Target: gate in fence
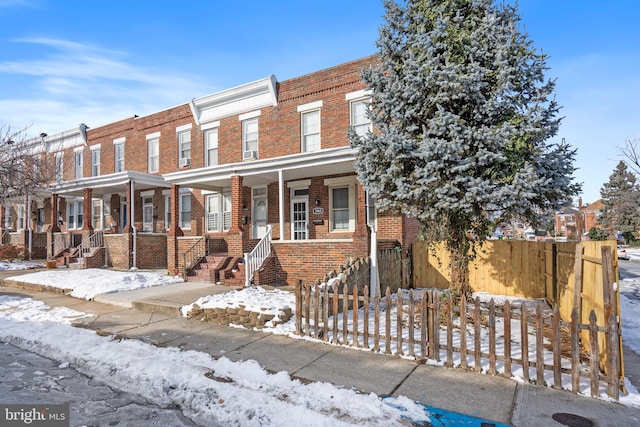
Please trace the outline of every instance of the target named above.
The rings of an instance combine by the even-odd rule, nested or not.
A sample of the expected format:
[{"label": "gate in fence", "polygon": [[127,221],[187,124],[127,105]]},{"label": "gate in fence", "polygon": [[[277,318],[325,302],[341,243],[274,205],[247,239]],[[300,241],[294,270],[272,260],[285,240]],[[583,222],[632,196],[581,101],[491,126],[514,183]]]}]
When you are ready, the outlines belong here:
[{"label": "gate in fence", "polygon": [[[594,398],[605,392],[613,399],[619,399],[620,383],[620,333],[614,312],[610,314],[606,327],[598,326],[596,312],[590,311],[588,323],[582,323],[577,309],[573,310],[570,321],[562,321],[557,304],[552,310],[545,302],[515,304],[476,300],[468,304],[462,299],[459,305],[455,305],[448,291],[436,289],[400,289],[394,293],[388,288],[383,296],[370,299],[367,287],[347,286],[335,279],[324,284],[306,285],[299,283],[296,294],[296,334],[335,344],[366,349],[375,352],[424,360],[431,359],[449,366],[508,377],[518,376],[537,385],[569,390],[574,393],[590,393]],[[590,336],[587,352],[580,345],[580,332]],[[603,361],[607,366],[601,370]]]}]

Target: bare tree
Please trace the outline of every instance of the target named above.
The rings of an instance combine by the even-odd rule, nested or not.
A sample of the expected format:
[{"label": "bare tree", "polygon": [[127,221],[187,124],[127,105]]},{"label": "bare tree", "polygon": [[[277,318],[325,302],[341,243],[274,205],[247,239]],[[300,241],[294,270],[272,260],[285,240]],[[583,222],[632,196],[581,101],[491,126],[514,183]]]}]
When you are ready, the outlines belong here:
[{"label": "bare tree", "polygon": [[[21,204],[36,197],[45,197],[47,187],[55,181],[56,173],[55,157],[47,153],[47,146],[44,134],[39,137],[31,138],[28,135],[29,126],[17,129],[5,124],[0,124],[0,204],[4,207],[14,203]],[[25,206],[25,216],[30,212],[29,207]],[[5,224],[0,224],[4,228]]]},{"label": "bare tree", "polygon": [[617,147],[619,151],[623,156],[623,160],[636,176],[640,176],[640,147],[637,146],[640,142],[640,138],[630,138],[625,140],[625,145]]}]

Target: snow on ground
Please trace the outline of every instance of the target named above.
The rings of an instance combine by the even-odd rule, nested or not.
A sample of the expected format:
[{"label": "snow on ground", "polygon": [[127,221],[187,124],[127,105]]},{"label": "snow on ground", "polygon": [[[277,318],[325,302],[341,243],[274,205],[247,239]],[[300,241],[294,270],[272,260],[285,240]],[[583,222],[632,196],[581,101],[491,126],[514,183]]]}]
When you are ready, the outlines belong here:
[{"label": "snow on ground", "polygon": [[40,262],[20,261],[0,261],[0,271],[13,270],[21,270],[38,268],[44,266],[44,264]]},{"label": "snow on ground", "polygon": [[29,283],[44,285],[71,291],[70,296],[89,300],[100,294],[119,292],[174,283],[183,282],[182,278],[178,276],[170,276],[156,272],[134,271],[118,271],[102,269],[71,270],[65,269],[52,269],[8,278]]},{"label": "snow on ground", "polygon": [[[181,278],[168,276],[158,273],[128,272],[118,272],[106,270],[62,270],[58,269],[19,276],[19,280],[59,287],[72,290],[71,295],[76,297],[89,299],[99,294],[159,285],[182,280]],[[277,290],[268,291],[260,287],[249,287],[220,294],[203,297],[191,304],[182,307],[182,314],[186,315],[195,303],[202,308],[238,308],[243,305],[245,310],[277,315],[288,307],[295,313],[295,297],[293,293]],[[623,293],[634,291],[640,293],[640,279],[621,281],[621,302],[623,325],[623,341],[634,351],[640,355],[640,298],[635,300],[625,297]],[[276,326],[263,328],[263,332],[285,335],[297,339],[314,340],[309,337],[302,337],[295,334],[295,316],[290,321]],[[625,382],[629,393],[621,398],[621,403],[631,406],[640,407],[640,395],[630,382]],[[512,350],[514,357],[519,357],[519,322],[513,319],[512,328]],[[498,303],[502,303],[508,299],[516,308],[524,300],[486,294],[476,294],[483,302],[492,298]],[[515,364],[512,368],[513,380],[524,381],[522,367]],[[483,332],[480,346],[483,352],[487,352],[489,344],[488,334]],[[590,383],[581,380],[581,394],[589,395]],[[496,323],[497,336],[503,334],[503,319],[497,318]],[[353,329],[353,312],[348,312],[348,331]],[[394,331],[398,313],[392,312],[390,326]],[[529,354],[535,354],[535,341],[529,342]],[[380,316],[380,330],[385,331],[385,316]],[[459,346],[460,334],[455,331],[454,346]],[[454,352],[454,365],[460,365],[460,355]],[[405,327],[403,345],[408,346],[408,332]],[[548,384],[553,384],[549,371],[544,377]],[[502,343],[498,341],[496,349],[499,355],[503,350]],[[482,370],[488,372],[488,361],[483,359]],[[373,330],[373,316],[370,316],[369,331]],[[546,362],[552,363],[551,354],[545,354]],[[442,330],[441,343],[446,341],[446,332]],[[337,320],[340,325],[338,331],[342,330],[342,314]],[[391,351],[395,354],[397,345],[394,339]],[[563,376],[563,384],[571,384],[570,379]],[[537,301],[527,300],[531,309]],[[362,310],[358,316],[358,321],[362,322],[363,317]],[[500,373],[504,366],[499,362],[497,368]],[[535,378],[535,371],[530,371],[530,377]],[[409,354],[408,349],[403,347],[404,355]],[[445,360],[446,356],[442,353],[441,360]],[[419,353],[419,348],[415,348],[415,354]],[[438,363],[429,359],[430,364]],[[363,326],[359,324],[359,330],[363,330]],[[473,364],[473,359],[467,363]]]},{"label": "snow on ground", "polygon": [[68,324],[72,318],[82,317],[86,314],[67,309],[52,309],[29,298],[0,295],[0,340],[71,366],[84,374],[128,392],[140,394],[159,406],[180,408],[187,417],[202,425],[240,425],[244,426],[289,425],[337,426],[344,425],[381,425],[396,426],[405,425],[402,419],[407,418],[417,421],[429,421],[428,415],[421,406],[403,397],[391,398],[390,405],[374,394],[362,394],[326,383],[317,382],[306,384],[290,378],[287,372],[269,373],[252,360],[235,363],[224,357],[217,360],[205,353],[169,347],[157,347],[135,340],[118,340],[113,337],[103,337],[90,330],[74,328]]},{"label": "snow on ground", "polygon": [[193,309],[194,305],[204,308],[239,308],[241,305],[245,307],[245,310],[278,317],[284,314],[283,310],[289,308],[295,312],[295,294],[277,289],[270,291],[266,291],[260,287],[250,287],[237,290],[233,290],[220,295],[207,296],[200,298],[192,304],[186,305],[181,308],[181,313],[185,316]]}]

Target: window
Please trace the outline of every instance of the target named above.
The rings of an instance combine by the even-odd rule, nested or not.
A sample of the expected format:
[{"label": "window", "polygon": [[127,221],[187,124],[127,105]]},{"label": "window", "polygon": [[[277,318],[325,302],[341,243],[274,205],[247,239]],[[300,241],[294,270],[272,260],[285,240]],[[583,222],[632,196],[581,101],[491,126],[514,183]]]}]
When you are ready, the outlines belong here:
[{"label": "window", "polygon": [[367,132],[371,130],[371,121],[367,116],[368,106],[370,102],[369,98],[360,99],[351,101],[350,106],[350,116],[351,126],[356,133],[361,136],[365,136]]},{"label": "window", "polygon": [[178,157],[179,159],[179,167],[190,166],[191,156],[191,124],[183,126],[177,128],[178,149],[179,153]]},{"label": "window", "polygon": [[180,205],[179,220],[180,228],[185,229],[191,229],[191,193],[180,194]]},{"label": "window", "polygon": [[325,179],[325,183],[329,188],[329,231],[341,232],[354,231],[356,219],[356,205],[355,201],[356,187],[356,177],[341,177]]},{"label": "window", "polygon": [[218,129],[214,128],[205,131],[205,166],[211,166],[218,165]]},{"label": "window", "polygon": [[159,172],[159,137],[152,137],[147,140],[148,148],[148,172],[151,173]]},{"label": "window", "polygon": [[55,179],[57,183],[58,183],[62,182],[63,178],[63,154],[62,152],[58,152],[56,153],[55,154]]},{"label": "window", "polygon": [[20,230],[25,229],[25,206],[21,204],[16,206],[17,210],[17,217],[16,230]]},{"label": "window", "polygon": [[102,200],[97,199],[92,201],[92,225],[95,230],[99,230],[103,228],[102,223],[103,225],[103,217]]},{"label": "window", "polygon": [[320,148],[320,132],[321,110],[324,101],[320,100],[298,106],[297,110],[301,115],[301,152],[309,152],[318,151]]},{"label": "window", "polygon": [[100,148],[95,148],[91,150],[91,176],[99,176],[100,174]]},{"label": "window", "polygon": [[231,222],[231,194],[228,190],[223,192],[207,195],[206,202],[206,232],[225,232],[230,230]]},{"label": "window", "polygon": [[333,230],[349,230],[349,194],[347,186],[342,188],[336,188],[332,189],[332,208],[331,212],[333,223]]},{"label": "window", "polygon": [[244,120],[242,123],[242,138],[243,156],[243,160],[253,159],[257,159],[258,141],[258,118],[251,118],[253,119]]},{"label": "window", "polygon": [[302,152],[309,152],[318,151],[320,148],[320,110],[311,111],[302,113],[301,121],[302,123]]},{"label": "window", "polygon": [[124,172],[125,169],[124,142],[120,142],[114,143],[114,160],[115,158],[114,170],[116,173],[120,172]]},{"label": "window", "polygon": [[67,203],[67,229],[77,229],[82,228],[83,222],[83,200],[75,200]]},{"label": "window", "polygon": [[169,229],[171,225],[171,199],[170,192],[168,191],[163,191],[163,193],[165,197],[165,230]]},{"label": "window", "polygon": [[75,168],[75,179],[81,179],[83,175],[82,164],[83,166],[83,152],[81,151],[77,151],[74,153],[75,161],[74,160]]}]

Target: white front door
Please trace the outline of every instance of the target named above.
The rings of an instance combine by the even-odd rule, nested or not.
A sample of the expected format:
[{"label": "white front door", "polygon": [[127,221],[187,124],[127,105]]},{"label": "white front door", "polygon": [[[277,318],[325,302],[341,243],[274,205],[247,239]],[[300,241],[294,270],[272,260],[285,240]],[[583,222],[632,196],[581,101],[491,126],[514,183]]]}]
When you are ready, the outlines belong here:
[{"label": "white front door", "polygon": [[292,190],[291,205],[291,236],[292,240],[304,240],[308,239],[308,189]]},{"label": "white front door", "polygon": [[266,187],[252,188],[252,237],[255,239],[260,239],[265,236],[267,229],[267,191]]},{"label": "white front door", "polygon": [[143,200],[143,227],[142,232],[153,232],[153,206],[151,197],[144,197]]}]

